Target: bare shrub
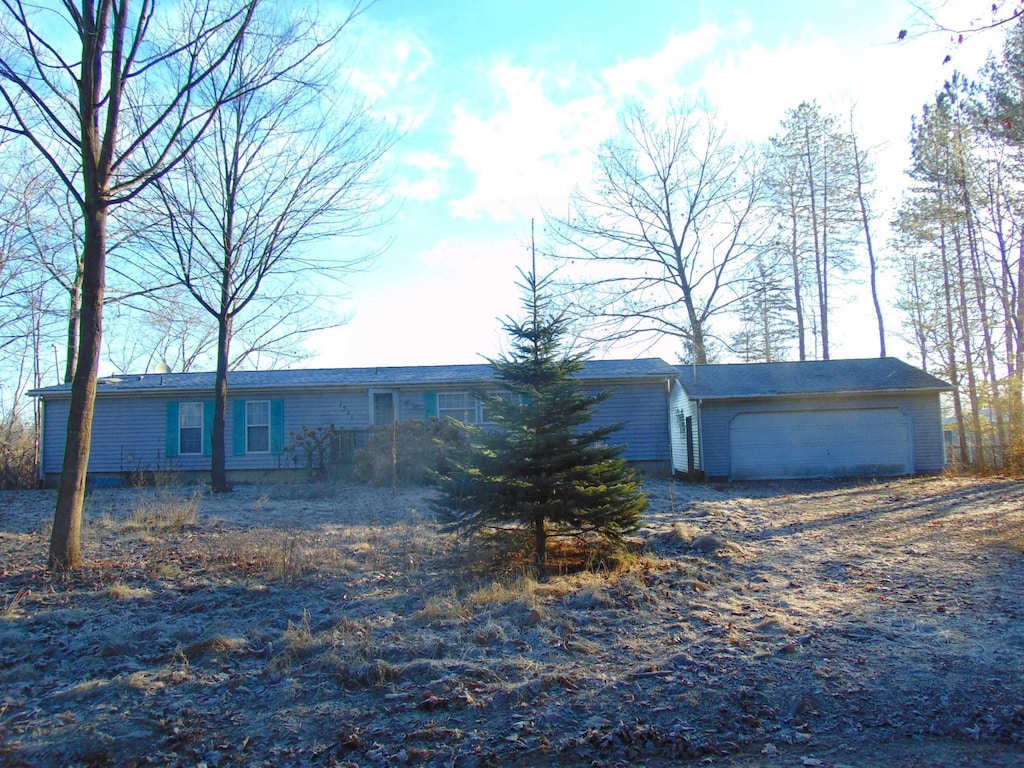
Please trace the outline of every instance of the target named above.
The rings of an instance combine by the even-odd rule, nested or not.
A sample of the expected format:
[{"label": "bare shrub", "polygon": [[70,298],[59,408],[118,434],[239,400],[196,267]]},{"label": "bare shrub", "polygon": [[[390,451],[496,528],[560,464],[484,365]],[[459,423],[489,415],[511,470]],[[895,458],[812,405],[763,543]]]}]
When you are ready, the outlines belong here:
[{"label": "bare shrub", "polygon": [[446,472],[448,458],[457,447],[464,445],[466,439],[460,428],[448,419],[431,418],[428,422],[408,421],[397,423],[394,431],[389,427],[378,431],[361,450],[357,451],[353,471],[353,479],[364,484],[385,486],[396,482],[400,485],[429,483],[436,474]]},{"label": "bare shrub", "polygon": [[0,489],[34,488],[37,484],[37,468],[34,433],[31,427],[26,424],[12,412],[0,420]]}]

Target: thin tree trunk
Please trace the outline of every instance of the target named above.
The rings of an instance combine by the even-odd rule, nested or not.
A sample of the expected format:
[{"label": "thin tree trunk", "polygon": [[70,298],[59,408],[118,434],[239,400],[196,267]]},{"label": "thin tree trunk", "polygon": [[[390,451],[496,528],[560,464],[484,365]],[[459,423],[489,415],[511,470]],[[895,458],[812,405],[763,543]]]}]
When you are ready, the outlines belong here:
[{"label": "thin tree trunk", "polygon": [[981,425],[977,380],[973,363],[974,351],[971,336],[971,326],[967,308],[967,296],[965,275],[966,267],[963,256],[963,244],[959,229],[954,227],[953,234],[956,263],[955,273],[958,277],[957,286],[959,293],[957,302],[966,375],[968,384],[968,395],[971,412],[971,422],[975,445],[975,463],[979,470],[983,471],[988,467],[984,446],[984,437]]},{"label": "thin tree trunk", "polygon": [[805,323],[803,314],[802,297],[801,272],[799,262],[799,255],[798,220],[795,202],[791,207],[791,252],[793,275],[794,303],[797,329],[799,360],[804,362],[807,358],[805,335]]},{"label": "thin tree trunk", "polygon": [[95,178],[86,181],[85,235],[78,363],[73,378],[64,457],[48,557],[48,569],[60,571],[72,570],[81,567],[81,528],[84,498],[91,445],[91,439],[102,337],[102,319],[106,246],[107,202],[99,195],[98,182]]},{"label": "thin tree trunk", "polygon": [[995,425],[992,464],[997,467],[1003,464],[1006,443],[1005,422],[1003,416],[1003,405],[1000,395],[997,372],[995,345],[992,335],[988,311],[988,300],[979,251],[979,240],[975,226],[974,210],[965,187],[963,194],[967,217],[967,242],[976,301],[979,307],[982,334],[983,356],[983,380],[987,382],[990,393],[990,407]]},{"label": "thin tree trunk", "polygon": [[851,116],[851,138],[854,162],[856,192],[860,210],[868,258],[870,287],[872,299],[877,321],[879,340],[879,357],[886,358],[886,347],[883,315],[878,293],[877,280],[877,264],[873,250],[868,213],[863,188],[863,180],[861,158],[857,143],[856,134],[853,129]]},{"label": "thin tree trunk", "polygon": [[[232,490],[226,476],[226,439],[225,435],[228,386],[228,367],[233,318],[229,315],[222,315],[218,320],[218,332],[217,361],[215,379],[215,400],[211,447],[212,451],[211,464],[211,488],[213,493],[226,493]],[[244,428],[244,425],[235,425],[235,429]]]},{"label": "thin tree trunk", "polygon": [[1008,369],[1010,406],[1011,438],[1017,461],[1024,464],[1024,232],[1022,232],[1018,253],[1016,275],[1016,304],[1013,308],[1012,323],[1013,354],[1008,357]]},{"label": "thin tree trunk", "polygon": [[954,307],[946,240],[946,222],[940,222],[940,252],[942,264],[943,290],[945,305],[944,320],[945,318],[947,364],[949,368],[949,376],[954,388],[953,405],[959,443],[960,463],[965,466],[970,464],[969,452],[966,440],[966,428],[959,388],[959,375],[956,349],[954,320]]},{"label": "thin tree trunk", "polygon": [[828,280],[829,272],[828,249],[829,236],[828,165],[829,158],[825,156],[823,166],[821,224],[821,252],[819,282],[819,308],[822,344],[822,360],[830,360],[830,351],[828,321],[829,291]]},{"label": "thin tree trunk", "polygon": [[[805,163],[809,193],[812,231],[813,235],[814,257],[819,304],[819,314],[821,309],[822,296],[821,275],[822,277],[821,249],[818,225],[817,192],[814,177],[814,172],[809,127],[804,125],[805,148]],[[827,352],[824,358],[827,359]]]}]

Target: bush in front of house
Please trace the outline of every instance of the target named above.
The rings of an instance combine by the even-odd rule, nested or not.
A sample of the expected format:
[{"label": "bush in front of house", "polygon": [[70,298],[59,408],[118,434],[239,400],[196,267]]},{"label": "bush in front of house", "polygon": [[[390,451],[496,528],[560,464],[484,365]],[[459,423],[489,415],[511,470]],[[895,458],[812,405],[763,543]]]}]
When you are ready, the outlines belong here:
[{"label": "bush in front of house", "polygon": [[37,487],[37,470],[34,435],[31,427],[11,413],[0,419],[0,488],[7,489]]},{"label": "bush in front of house", "polygon": [[432,418],[425,422],[419,421],[398,422],[394,427],[385,427],[376,432],[365,446],[356,452],[352,475],[355,481],[371,485],[406,485],[430,483],[437,474],[442,474],[448,469],[448,461],[453,452],[465,445],[466,439],[461,428],[449,419]]}]

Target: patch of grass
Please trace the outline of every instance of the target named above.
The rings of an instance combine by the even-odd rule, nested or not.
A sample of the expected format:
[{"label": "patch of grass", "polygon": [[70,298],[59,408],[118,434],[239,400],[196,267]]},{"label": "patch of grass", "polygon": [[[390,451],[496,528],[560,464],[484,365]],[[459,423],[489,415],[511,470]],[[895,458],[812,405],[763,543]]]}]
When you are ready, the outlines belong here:
[{"label": "patch of grass", "polygon": [[267,576],[273,580],[280,580],[294,582],[299,580],[306,569],[306,553],[300,545],[297,538],[293,536],[288,536],[277,542],[277,546],[271,549],[271,554]]},{"label": "patch of grass", "polygon": [[281,639],[286,652],[294,658],[306,658],[316,652],[321,646],[314,635],[311,628],[311,617],[308,610],[304,610],[302,618],[297,622],[289,621],[287,629],[283,633]]},{"label": "patch of grass", "polygon": [[146,534],[179,532],[183,529],[197,524],[201,507],[202,492],[196,491],[184,498],[170,490],[161,488],[154,494],[140,495],[139,501],[123,525],[126,530],[136,530]]},{"label": "patch of grass", "polygon": [[426,599],[422,608],[413,615],[415,619],[428,623],[463,621],[468,620],[472,614],[458,597],[456,589],[452,588],[443,594],[435,594]]},{"label": "patch of grass", "polygon": [[152,590],[144,587],[135,587],[120,583],[115,583],[108,587],[105,592],[108,597],[118,600],[127,602],[128,601],[144,599],[152,596]]},{"label": "patch of grass", "polygon": [[307,537],[285,530],[256,528],[243,531],[232,531],[211,539],[206,555],[208,569],[215,571],[230,571],[238,576],[296,583],[314,571],[338,574],[350,572],[356,567],[350,552],[343,554],[335,543]]},{"label": "patch of grass", "polygon": [[30,592],[29,588],[22,588],[13,594],[7,593],[4,594],[2,603],[0,603],[0,617],[7,618],[13,618],[19,614],[19,608],[22,602],[29,596]]},{"label": "patch of grass", "polygon": [[188,663],[204,656],[218,656],[238,652],[248,647],[248,642],[245,638],[228,636],[220,634],[216,634],[187,644],[179,648],[177,652],[180,658]]},{"label": "patch of grass", "polygon": [[528,576],[524,576],[520,578],[492,582],[469,593],[465,600],[466,605],[473,608],[502,606],[512,603],[520,602],[528,607],[532,607],[536,601],[536,594],[539,584],[536,580]]}]

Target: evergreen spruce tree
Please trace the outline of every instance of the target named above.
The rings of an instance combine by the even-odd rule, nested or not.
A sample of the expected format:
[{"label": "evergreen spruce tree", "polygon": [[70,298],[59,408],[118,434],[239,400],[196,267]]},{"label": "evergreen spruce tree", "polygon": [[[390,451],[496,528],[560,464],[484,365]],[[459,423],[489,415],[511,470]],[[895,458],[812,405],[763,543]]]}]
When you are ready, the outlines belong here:
[{"label": "evergreen spruce tree", "polygon": [[587,429],[593,407],[612,396],[608,391],[589,395],[574,377],[584,366],[584,356],[561,353],[561,342],[566,330],[565,318],[551,313],[544,292],[550,279],[538,279],[535,264],[529,273],[520,270],[527,321],[508,320],[503,327],[511,337],[511,352],[492,361],[503,393],[478,393],[495,428],[469,428],[469,447],[453,463],[453,470],[443,478],[442,517],[455,529],[476,532],[498,529],[518,529],[532,531],[537,568],[542,574],[546,564],[547,542],[550,536],[597,537],[609,543],[620,544],[625,535],[637,529],[648,501],[636,472],[620,457],[624,447],[609,445],[606,441],[622,424]]}]

